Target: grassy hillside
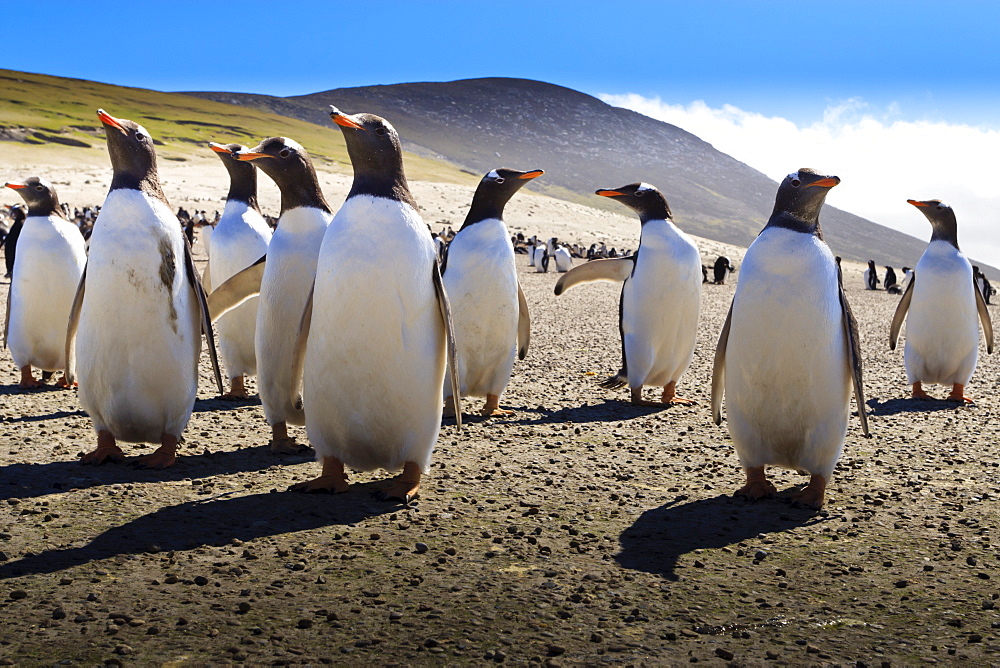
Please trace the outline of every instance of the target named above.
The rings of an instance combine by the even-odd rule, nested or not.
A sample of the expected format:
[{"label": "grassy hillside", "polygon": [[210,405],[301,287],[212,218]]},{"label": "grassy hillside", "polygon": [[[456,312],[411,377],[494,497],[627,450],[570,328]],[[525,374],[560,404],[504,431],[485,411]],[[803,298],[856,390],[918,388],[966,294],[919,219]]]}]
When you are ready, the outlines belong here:
[{"label": "grassy hillside", "polygon": [[[117,86],[89,81],[0,69],[0,140],[21,141],[37,146],[38,151],[54,154],[104,152],[104,134],[95,112],[100,107],[115,116],[131,119],[143,125],[153,135],[160,159],[184,161],[195,155],[204,155],[209,141],[254,145],[262,138],[279,135],[291,137],[306,147],[317,164],[350,174],[351,168],[341,131],[329,122],[324,106],[316,108],[316,122],[309,122],[255,109],[180,94]],[[469,183],[474,178],[447,162],[407,153],[405,157],[410,178],[456,183]]]}]

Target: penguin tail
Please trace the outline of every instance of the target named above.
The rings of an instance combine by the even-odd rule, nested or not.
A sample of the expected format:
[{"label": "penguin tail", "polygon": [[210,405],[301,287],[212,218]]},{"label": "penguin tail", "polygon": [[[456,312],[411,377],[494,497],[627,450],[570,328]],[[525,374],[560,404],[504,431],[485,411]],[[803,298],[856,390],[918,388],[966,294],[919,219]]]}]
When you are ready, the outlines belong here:
[{"label": "penguin tail", "polygon": [[628,381],[626,373],[622,368],[619,372],[603,381],[599,385],[606,389],[618,389],[627,385]]},{"label": "penguin tail", "polygon": [[291,407],[286,410],[286,423],[294,425],[305,425],[305,419],[302,400],[299,396]]}]

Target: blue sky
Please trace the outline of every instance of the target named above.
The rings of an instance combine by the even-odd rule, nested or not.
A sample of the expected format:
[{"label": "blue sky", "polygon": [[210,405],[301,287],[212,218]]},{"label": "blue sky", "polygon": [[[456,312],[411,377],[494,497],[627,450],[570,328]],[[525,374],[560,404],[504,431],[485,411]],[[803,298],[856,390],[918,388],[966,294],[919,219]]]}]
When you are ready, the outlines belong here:
[{"label": "blue sky", "polygon": [[846,181],[827,201],[923,238],[927,231],[919,213],[895,204],[901,193],[886,193],[884,183],[900,178],[914,189],[902,197],[951,199],[961,226],[995,265],[1000,263],[1000,241],[993,221],[979,233],[962,212],[982,218],[1000,207],[981,180],[1000,186],[1000,174],[977,154],[1000,151],[1000,2],[803,1],[565,2],[383,2],[356,0],[349,2],[166,2],[97,4],[52,2],[27,8],[21,30],[7,30],[1,67],[163,90],[218,90],[293,95],[347,86],[498,76],[533,78],[567,86],[682,126],[775,179],[805,164],[839,174]]}]

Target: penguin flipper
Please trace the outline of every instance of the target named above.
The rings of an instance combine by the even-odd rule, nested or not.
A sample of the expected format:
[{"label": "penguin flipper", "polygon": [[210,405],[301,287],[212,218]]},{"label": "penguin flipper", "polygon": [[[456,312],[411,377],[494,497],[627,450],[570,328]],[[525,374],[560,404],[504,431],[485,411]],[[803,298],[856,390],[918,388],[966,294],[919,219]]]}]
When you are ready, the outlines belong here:
[{"label": "penguin flipper", "polygon": [[75,368],[75,340],[78,328],[82,304],[84,296],[87,271],[87,265],[85,264],[71,307],[69,316],[65,349],[65,356],[66,366],[64,374],[67,384],[70,388],[74,384]]},{"label": "penguin flipper", "polygon": [[184,254],[185,268],[188,280],[199,307],[200,319],[200,328],[208,343],[208,350],[215,378],[220,395],[226,394],[223,383],[207,296],[195,267],[190,245],[185,237],[185,249]]},{"label": "penguin flipper", "polygon": [[721,425],[721,407],[724,391],[725,359],[730,331],[733,306],[732,302],[730,307],[717,344],[713,367],[711,394],[711,404],[713,419],[716,425]]},{"label": "penguin flipper", "polygon": [[518,320],[518,332],[517,336],[518,346],[518,359],[523,360],[527,353],[529,345],[530,335],[530,317],[527,302],[519,282],[518,283],[518,309],[519,313]]},{"label": "penguin flipper", "polygon": [[[292,357],[292,365],[291,384],[289,397],[291,404],[296,411],[302,411],[302,397],[301,388],[308,337],[311,325],[313,306],[314,284],[310,289],[301,319]],[[302,415],[301,422],[294,423],[301,424],[305,423]]]},{"label": "penguin flipper", "polygon": [[11,291],[9,288],[8,291],[6,301],[3,337],[3,345],[6,349],[8,346],[8,337],[10,317],[11,301]]},{"label": "penguin flipper", "polygon": [[265,266],[266,254],[250,266],[236,273],[220,285],[208,296],[208,308],[214,322],[227,312],[238,306],[247,300],[259,294]]},{"label": "penguin flipper", "polygon": [[211,294],[212,290],[211,286],[210,273],[210,268],[211,264],[210,260],[206,264],[205,270],[202,276],[202,284],[206,294]]},{"label": "penguin flipper", "polygon": [[889,338],[890,349],[895,350],[900,330],[911,302],[913,287],[915,283],[915,272],[909,282],[905,291],[898,304],[892,320]]},{"label": "penguin flipper", "polygon": [[991,319],[982,293],[974,284],[973,287],[976,299],[977,308],[982,325],[987,347],[988,354],[992,354],[994,341],[994,334]]},{"label": "penguin flipper", "polygon": [[439,262],[435,259],[432,270],[432,278],[440,311],[445,329],[446,339],[446,361],[450,373],[452,397],[454,404],[455,419],[457,428],[461,430],[461,398],[457,359],[458,355],[451,308],[443,283]]},{"label": "penguin flipper", "polygon": [[626,258],[612,258],[592,260],[569,270],[557,282],[554,290],[556,295],[560,295],[572,287],[578,284],[604,280],[616,282],[624,282],[631,274],[635,266],[634,256]]},{"label": "penguin flipper", "polygon": [[864,436],[870,436],[866,412],[866,406],[863,388],[862,367],[862,356],[860,344],[860,337],[857,325],[842,285],[842,280],[838,271],[838,294],[843,314],[842,322],[847,346],[847,363],[852,376],[853,389]]}]

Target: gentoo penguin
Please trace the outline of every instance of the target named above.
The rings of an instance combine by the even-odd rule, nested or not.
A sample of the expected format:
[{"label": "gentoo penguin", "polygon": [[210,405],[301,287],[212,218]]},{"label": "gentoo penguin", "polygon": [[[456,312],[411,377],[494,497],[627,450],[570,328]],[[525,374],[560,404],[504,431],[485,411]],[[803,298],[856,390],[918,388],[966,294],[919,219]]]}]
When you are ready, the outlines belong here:
[{"label": "gentoo penguin", "polygon": [[[509,415],[514,411],[499,409],[499,400],[509,382],[516,352],[519,359],[524,359],[529,343],[529,317],[527,304],[518,281],[512,245],[503,218],[504,207],[511,197],[525,184],[544,173],[541,169],[526,172],[509,169],[495,169],[484,176],[476,190],[468,215],[449,247],[442,273],[446,292],[451,297],[458,357],[459,385],[462,396],[483,396],[487,399],[481,412],[485,417]],[[446,373],[444,392],[446,414],[454,414],[450,374]]]},{"label": "gentoo penguin", "polygon": [[116,441],[161,443],[156,452],[135,460],[141,467],[164,468],[175,463],[177,444],[192,412],[197,389],[202,332],[208,337],[209,351],[220,393],[222,385],[205,295],[179,222],[168,203],[159,184],[153,139],[141,125],[97,110],[103,124],[114,173],[110,188],[92,232],[89,257],[73,303],[67,335],[67,380],[71,382],[74,368],[79,379],[79,402],[92,419],[97,435],[97,449],[83,456],[83,464],[100,464],[107,460],[120,461],[125,457]]},{"label": "gentoo penguin", "polygon": [[[349,488],[344,468],[403,470],[381,496],[409,501],[418,494],[421,476],[428,468],[441,423],[446,358],[454,364],[455,345],[450,311],[431,237],[418,212],[404,175],[399,137],[392,125],[378,116],[364,113],[348,115],[331,106],[330,117],[341,128],[354,169],[354,183],[322,241],[312,295],[303,313],[294,362],[295,376],[301,375],[307,432],[323,468],[319,478],[292,486],[294,490],[344,492]],[[381,249],[376,259],[367,250],[374,247]],[[455,420],[460,425],[460,405]],[[453,381],[458,371],[452,366]]]},{"label": "gentoo penguin", "polygon": [[715,262],[713,268],[714,284],[719,285],[723,285],[728,274],[735,269],[728,257],[724,256],[719,256]]},{"label": "gentoo penguin", "polygon": [[897,283],[896,285],[897,279],[895,272],[891,266],[885,266],[885,271],[883,283],[884,289],[890,293],[894,292],[898,293],[899,289]]},{"label": "gentoo penguin", "polygon": [[558,244],[553,255],[557,272],[561,273],[565,273],[571,270],[573,265],[572,256],[565,246]]},{"label": "gentoo penguin", "polygon": [[864,282],[866,290],[877,290],[880,283],[877,273],[874,260],[868,260],[868,267],[864,272]]},{"label": "gentoo penguin", "polygon": [[842,278],[831,251],[823,240],[818,216],[829,189],[840,183],[839,177],[822,175],[809,168],[789,174],[778,188],[774,209],[769,221],[745,254],[735,295],[717,345],[712,382],[712,408],[715,424],[721,424],[721,406],[724,386],[730,435],[748,480],[737,493],[754,500],[775,494],[775,486],[765,478],[766,465],[809,471],[809,485],[792,499],[817,509],[823,505],[827,483],[841,453],[848,422],[852,383],[864,433],[868,434],[863,392],[860,345],[856,324],[843,291]]},{"label": "gentoo penguin", "polygon": [[[221,217],[211,237],[211,248],[204,279],[207,291],[211,292],[211,280],[222,283],[266,254],[272,233],[261,213],[257,200],[257,171],[252,163],[239,160],[235,155],[250,150],[241,145],[209,143],[210,147],[221,159],[230,176],[230,187]],[[258,298],[254,297],[240,305],[217,320],[220,353],[230,382],[230,389],[223,399],[241,399],[247,397],[243,376],[256,374],[255,336],[258,305]],[[202,228],[207,251],[209,241],[206,232],[213,229],[209,224]]]},{"label": "gentoo penguin", "polygon": [[[692,360],[696,338],[701,295],[700,253],[692,239],[675,225],[666,198],[654,187],[645,183],[635,183],[615,189],[600,189],[595,194],[614,198],[638,213],[641,223],[639,248],[633,256],[592,261],[576,267],[562,277],[555,286],[555,294],[560,295],[576,284],[600,280],[623,281],[619,310],[619,323],[622,342],[622,365],[619,371],[601,384],[604,388],[615,389],[629,385],[632,404],[651,406],[666,404],[690,405],[696,402],[676,396],[676,384]],[[644,385],[663,386],[661,402],[644,401],[641,394]]]},{"label": "gentoo penguin", "polygon": [[[77,227],[66,219],[54,187],[45,178],[31,177],[21,182],[7,182],[5,186],[18,192],[28,207],[27,216],[23,224],[7,301],[7,309],[4,327],[4,339],[21,374],[19,385],[22,389],[42,385],[32,374],[33,366],[48,372],[66,368],[65,348],[66,328],[74,296],[86,262],[85,242]],[[65,375],[59,380],[59,385],[66,386]]]},{"label": "gentoo penguin", "polygon": [[890,348],[894,350],[902,323],[907,318],[907,331],[904,352],[904,364],[914,399],[930,399],[921,383],[952,385],[952,391],[946,400],[973,403],[963,390],[977,366],[979,336],[977,315],[982,324],[988,353],[992,353],[994,339],[990,317],[982,295],[974,284],[971,264],[959,248],[957,240],[957,221],[953,209],[939,200],[906,200],[925,215],[932,227],[931,241],[913,271],[913,275],[895,311],[890,330]]},{"label": "gentoo penguin", "polygon": [[974,278],[974,282],[982,295],[985,304],[990,305],[990,299],[993,293],[993,288],[986,276],[977,266],[973,266]]},{"label": "gentoo penguin", "polygon": [[309,155],[299,143],[285,137],[273,137],[264,140],[255,148],[233,154],[239,161],[251,161],[276,183],[281,193],[281,210],[279,220],[268,247],[267,255],[219,286],[210,297],[209,304],[214,320],[255,293],[260,295],[256,324],[255,343],[258,389],[266,419],[272,430],[271,452],[295,454],[308,448],[288,436],[287,424],[304,424],[303,410],[294,394],[292,372],[294,348],[301,318],[314,281],[320,246],[333,214],[322,193]]},{"label": "gentoo penguin", "polygon": [[534,262],[536,273],[547,273],[549,264],[551,257],[546,244],[542,243],[538,243],[535,247]]},{"label": "gentoo penguin", "polygon": [[906,290],[912,280],[913,275],[913,271],[911,268],[904,266],[902,268],[903,276],[903,280],[899,285],[902,291]]}]

